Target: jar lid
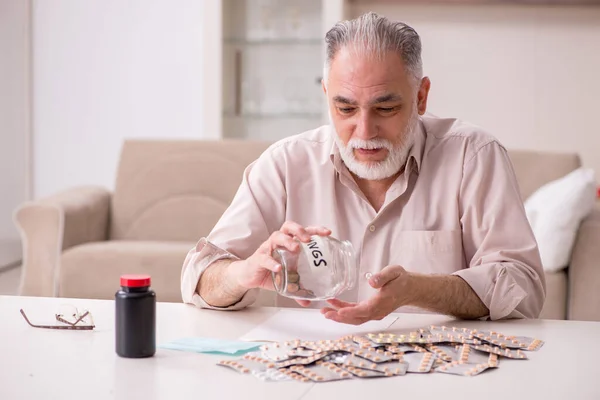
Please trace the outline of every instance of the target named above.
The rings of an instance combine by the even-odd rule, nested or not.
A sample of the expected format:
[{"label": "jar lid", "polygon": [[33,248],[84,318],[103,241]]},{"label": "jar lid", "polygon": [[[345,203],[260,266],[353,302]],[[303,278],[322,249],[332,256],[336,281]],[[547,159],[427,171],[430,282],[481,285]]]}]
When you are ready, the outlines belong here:
[{"label": "jar lid", "polygon": [[150,275],[141,275],[130,274],[126,275],[121,275],[120,282],[121,286],[126,287],[148,287],[151,283],[151,279]]}]

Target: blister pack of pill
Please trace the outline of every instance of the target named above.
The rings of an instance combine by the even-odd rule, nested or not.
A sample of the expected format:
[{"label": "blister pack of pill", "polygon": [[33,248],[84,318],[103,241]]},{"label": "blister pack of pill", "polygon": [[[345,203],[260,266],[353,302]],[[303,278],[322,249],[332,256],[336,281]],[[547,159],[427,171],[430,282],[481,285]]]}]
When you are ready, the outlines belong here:
[{"label": "blister pack of pill", "polygon": [[432,336],[437,341],[432,341],[429,343],[450,343],[473,344],[480,344],[480,340],[474,336],[472,330],[465,328],[450,327],[442,326],[437,326],[433,325],[429,327],[429,331]]},{"label": "blister pack of pill", "polygon": [[349,372],[356,377],[361,378],[373,378],[391,376],[395,376],[392,374],[374,370],[365,369],[349,366],[345,366],[344,369]]},{"label": "blister pack of pill", "polygon": [[280,362],[288,360],[297,356],[290,353],[295,349],[295,345],[291,342],[285,342],[283,343],[278,343],[268,344],[264,345],[259,348],[261,352],[262,357],[271,361],[276,362]]},{"label": "blister pack of pill", "polygon": [[308,365],[320,360],[328,354],[327,352],[321,352],[309,357],[298,357],[290,358],[285,361],[275,363],[275,367],[280,368],[285,368],[294,365]]},{"label": "blister pack of pill", "polygon": [[540,349],[545,343],[545,342],[539,339],[521,336],[508,336],[507,339],[514,340],[512,341],[517,340],[521,345],[521,346],[525,345],[527,347],[521,347],[522,350],[532,351],[536,351]]},{"label": "blister pack of pill", "polygon": [[417,373],[427,373],[431,371],[433,367],[436,358],[433,354],[428,352],[424,353],[415,352],[413,353],[408,353],[403,355],[398,361],[402,361],[408,363],[408,372]]},{"label": "blister pack of pill", "polygon": [[498,354],[491,352],[485,352],[477,350],[471,345],[466,344],[458,347],[458,359],[452,361],[458,361],[462,363],[473,364],[487,364],[491,367],[498,367]]},{"label": "blister pack of pill", "polygon": [[473,334],[484,343],[503,348],[527,350],[528,351],[536,351],[543,346],[544,342],[541,340],[529,337],[519,336],[506,336],[501,333],[493,331],[480,331]]},{"label": "blister pack of pill", "polygon": [[361,348],[383,347],[387,346],[386,345],[385,343],[376,343],[372,341],[367,338],[359,336],[354,336],[353,335],[352,340],[355,344]]},{"label": "blister pack of pill", "polygon": [[335,364],[320,361],[311,366],[303,366],[297,365],[290,368],[291,371],[300,374],[309,379],[316,382],[322,382],[347,379],[352,379],[352,374]]},{"label": "blister pack of pill", "polygon": [[387,351],[383,349],[378,349],[372,348],[370,349],[351,349],[350,352],[355,355],[367,360],[378,363],[395,360],[394,353]]},{"label": "blister pack of pill", "polygon": [[257,372],[263,372],[270,368],[274,368],[275,367],[271,362],[260,359],[260,361],[255,360],[247,358],[244,358],[236,360],[224,360],[219,362],[218,365],[228,367],[235,370],[240,373],[244,374],[248,374],[254,371]]},{"label": "blister pack of pill", "polygon": [[461,346],[459,345],[434,344],[433,344],[427,344],[424,348],[435,355],[439,359],[445,362],[459,361],[460,357],[459,350]]},{"label": "blister pack of pill", "polygon": [[386,351],[393,353],[400,353],[421,352],[427,352],[427,349],[419,345],[407,344],[399,344],[397,345],[390,345],[386,346]]},{"label": "blister pack of pill", "polygon": [[486,344],[484,345],[473,345],[472,348],[484,352],[496,354],[503,357],[514,359],[528,359],[527,355],[520,349],[516,350],[507,348],[503,349],[502,348]]},{"label": "blister pack of pill", "polygon": [[256,351],[237,359],[220,361],[219,365],[230,368],[242,374],[248,374],[267,382],[285,381],[316,382],[409,375],[413,373],[428,374],[435,371],[449,374],[465,376],[475,376],[486,370],[499,368],[499,358],[507,358],[517,360],[527,360],[526,351],[538,351],[544,344],[543,340],[521,336],[508,336],[498,332],[463,328],[440,326],[431,326],[414,331],[372,333],[362,336],[346,336],[336,340],[304,341],[300,339],[278,343],[270,343],[262,346]]},{"label": "blister pack of pill", "polygon": [[304,377],[289,370],[285,369],[279,369],[272,368],[262,371],[251,371],[251,375],[260,380],[268,382],[274,382],[289,381],[294,380],[302,382],[306,382],[310,381],[309,379]]},{"label": "blister pack of pill", "polygon": [[451,374],[466,376],[473,376],[477,375],[486,370],[490,368],[489,364],[484,363],[482,364],[471,364],[459,362],[456,361],[442,366],[436,369],[436,372]]},{"label": "blister pack of pill", "polygon": [[424,339],[422,335],[417,333],[404,334],[386,333],[379,333],[377,334],[371,333],[366,335],[368,339],[376,344],[424,344],[428,342]]}]

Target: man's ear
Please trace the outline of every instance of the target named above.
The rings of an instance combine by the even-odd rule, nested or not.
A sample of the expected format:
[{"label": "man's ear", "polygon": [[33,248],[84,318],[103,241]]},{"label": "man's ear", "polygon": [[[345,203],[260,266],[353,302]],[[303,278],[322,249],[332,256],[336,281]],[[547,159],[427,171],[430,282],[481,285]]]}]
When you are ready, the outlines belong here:
[{"label": "man's ear", "polygon": [[323,91],[326,96],[327,93],[327,89],[326,84],[324,79],[322,79],[321,82]]},{"label": "man's ear", "polygon": [[424,77],[421,81],[419,91],[418,90],[417,108],[419,115],[423,115],[426,111],[427,107],[428,96],[431,85],[431,81],[428,77]]}]

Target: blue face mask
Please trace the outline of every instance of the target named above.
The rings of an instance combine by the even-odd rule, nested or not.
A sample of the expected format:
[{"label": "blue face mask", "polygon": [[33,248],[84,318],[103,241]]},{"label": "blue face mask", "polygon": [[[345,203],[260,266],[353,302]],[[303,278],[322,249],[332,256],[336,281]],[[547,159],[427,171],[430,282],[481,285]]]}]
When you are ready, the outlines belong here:
[{"label": "blue face mask", "polygon": [[217,354],[223,354],[235,356],[239,356],[258,349],[261,345],[266,344],[261,342],[250,342],[230,340],[226,340],[202,337],[192,337],[188,338],[182,338],[174,340],[158,346],[159,348],[200,353]]}]

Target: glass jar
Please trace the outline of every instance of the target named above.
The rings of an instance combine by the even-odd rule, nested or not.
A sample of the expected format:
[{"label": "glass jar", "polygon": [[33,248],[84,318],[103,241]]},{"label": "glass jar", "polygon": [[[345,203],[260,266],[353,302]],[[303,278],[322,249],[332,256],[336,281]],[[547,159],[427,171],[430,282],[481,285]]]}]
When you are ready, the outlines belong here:
[{"label": "glass jar", "polygon": [[317,301],[335,298],[345,291],[350,290],[356,285],[358,269],[353,246],[349,241],[343,241],[327,236],[318,236],[314,235],[308,243],[299,242],[301,251],[294,253],[284,248],[278,248],[273,251],[272,257],[280,263],[282,267],[279,272],[272,274],[275,291],[283,296],[296,299]]}]

